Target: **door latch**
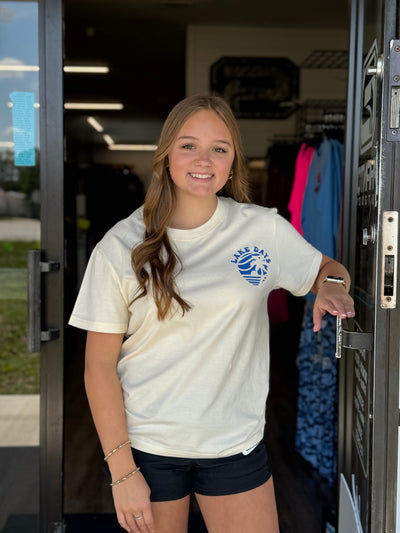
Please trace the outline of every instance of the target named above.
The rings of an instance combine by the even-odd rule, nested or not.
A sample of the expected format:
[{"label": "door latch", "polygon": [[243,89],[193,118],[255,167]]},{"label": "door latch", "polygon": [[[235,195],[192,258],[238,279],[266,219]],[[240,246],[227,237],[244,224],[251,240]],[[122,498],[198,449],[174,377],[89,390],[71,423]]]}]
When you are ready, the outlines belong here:
[{"label": "door latch", "polygon": [[392,309],[396,308],[397,290],[397,273],[398,251],[398,211],[384,211],[382,221],[382,264],[381,287],[381,307],[387,309]]},{"label": "door latch", "polygon": [[389,63],[389,101],[387,127],[387,141],[400,141],[400,40],[393,40],[390,42]]}]

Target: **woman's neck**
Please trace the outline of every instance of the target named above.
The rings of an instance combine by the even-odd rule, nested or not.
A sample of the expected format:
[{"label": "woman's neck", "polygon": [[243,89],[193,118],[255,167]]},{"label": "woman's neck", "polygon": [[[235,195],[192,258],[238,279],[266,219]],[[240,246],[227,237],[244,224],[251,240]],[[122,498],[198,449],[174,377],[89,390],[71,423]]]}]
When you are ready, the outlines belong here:
[{"label": "woman's neck", "polygon": [[214,213],[217,206],[218,200],[216,196],[202,199],[195,198],[194,201],[187,200],[183,201],[178,201],[169,225],[171,228],[180,229],[193,229],[202,225],[209,220]]}]

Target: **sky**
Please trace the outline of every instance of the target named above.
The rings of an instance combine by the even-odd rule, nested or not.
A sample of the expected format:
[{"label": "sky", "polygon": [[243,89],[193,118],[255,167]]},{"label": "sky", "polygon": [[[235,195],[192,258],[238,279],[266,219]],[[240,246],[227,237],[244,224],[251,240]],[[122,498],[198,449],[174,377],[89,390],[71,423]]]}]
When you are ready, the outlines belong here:
[{"label": "sky", "polygon": [[[6,64],[39,65],[38,48],[38,1],[14,1],[0,2],[0,66]],[[39,72],[0,72],[0,142],[13,142],[13,133],[12,110],[9,105],[11,101],[10,95],[14,92],[24,92],[33,93],[35,103],[39,101]],[[39,110],[35,108],[34,119],[35,146],[39,148]]]}]

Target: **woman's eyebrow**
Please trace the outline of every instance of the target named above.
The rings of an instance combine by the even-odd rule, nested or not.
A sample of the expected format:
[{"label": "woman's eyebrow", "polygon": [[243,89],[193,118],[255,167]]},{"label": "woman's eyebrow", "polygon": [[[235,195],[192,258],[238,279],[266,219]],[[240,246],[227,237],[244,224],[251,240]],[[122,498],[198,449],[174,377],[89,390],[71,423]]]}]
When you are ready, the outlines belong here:
[{"label": "woman's eyebrow", "polygon": [[[184,135],[177,138],[177,140],[189,139],[192,140],[197,140],[199,139],[193,136],[188,135]],[[220,139],[217,139],[213,142],[228,144],[226,145],[231,146],[231,143],[228,141]]]}]

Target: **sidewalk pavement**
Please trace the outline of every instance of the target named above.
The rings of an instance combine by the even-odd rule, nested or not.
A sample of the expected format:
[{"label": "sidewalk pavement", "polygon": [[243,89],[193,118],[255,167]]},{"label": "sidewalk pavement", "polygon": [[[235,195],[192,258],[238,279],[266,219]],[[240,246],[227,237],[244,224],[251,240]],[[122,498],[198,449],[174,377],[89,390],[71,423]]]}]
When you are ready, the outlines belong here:
[{"label": "sidewalk pavement", "polygon": [[40,399],[39,395],[0,395],[0,447],[27,446],[39,446],[39,409]]},{"label": "sidewalk pavement", "polygon": [[40,221],[36,219],[22,218],[14,217],[16,218],[10,218],[0,219],[0,241],[40,241]]}]

